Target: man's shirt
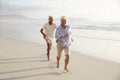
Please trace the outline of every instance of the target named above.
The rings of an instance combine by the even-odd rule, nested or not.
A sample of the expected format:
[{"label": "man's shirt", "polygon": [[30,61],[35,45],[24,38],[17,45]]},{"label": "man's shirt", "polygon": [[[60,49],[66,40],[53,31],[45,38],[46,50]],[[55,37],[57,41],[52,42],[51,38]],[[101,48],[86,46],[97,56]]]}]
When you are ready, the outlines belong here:
[{"label": "man's shirt", "polygon": [[[58,42],[59,40],[62,44],[62,46],[70,46],[71,42],[71,30],[70,26],[66,25],[66,28],[64,28],[61,26],[60,26],[56,29],[56,33],[55,36],[57,40]],[[68,34],[68,36],[64,38],[59,38],[64,35],[65,35]]]},{"label": "man's shirt", "polygon": [[48,23],[47,23],[42,27],[45,29],[45,33],[48,37],[53,38],[54,38],[55,35],[54,34],[57,27],[55,23],[51,24],[51,25]]}]

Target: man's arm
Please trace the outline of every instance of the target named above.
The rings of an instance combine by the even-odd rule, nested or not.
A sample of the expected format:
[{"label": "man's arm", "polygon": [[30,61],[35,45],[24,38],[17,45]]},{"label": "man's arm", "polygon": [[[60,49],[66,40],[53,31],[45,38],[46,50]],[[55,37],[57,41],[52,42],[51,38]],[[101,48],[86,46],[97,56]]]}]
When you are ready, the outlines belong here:
[{"label": "man's arm", "polygon": [[59,29],[57,27],[55,34],[55,38],[58,39],[59,39],[60,34],[59,36],[59,30],[58,32]]},{"label": "man's arm", "polygon": [[65,38],[69,36],[69,34],[66,34],[60,37],[61,38]]},{"label": "man's arm", "polygon": [[46,38],[46,34],[44,32],[43,33],[44,29],[43,27],[40,31],[44,38]]},{"label": "man's arm", "polygon": [[55,37],[58,39],[65,38],[69,36],[69,34],[61,35],[60,35],[58,30],[56,30]]},{"label": "man's arm", "polygon": [[69,29],[68,27],[68,32],[64,35],[63,35],[59,38],[65,38],[70,36],[71,34],[71,29],[68,25]]},{"label": "man's arm", "polygon": [[59,28],[56,29],[55,37],[58,39],[64,38],[68,37],[71,33],[71,32],[64,35],[61,35],[59,34],[60,32]]}]

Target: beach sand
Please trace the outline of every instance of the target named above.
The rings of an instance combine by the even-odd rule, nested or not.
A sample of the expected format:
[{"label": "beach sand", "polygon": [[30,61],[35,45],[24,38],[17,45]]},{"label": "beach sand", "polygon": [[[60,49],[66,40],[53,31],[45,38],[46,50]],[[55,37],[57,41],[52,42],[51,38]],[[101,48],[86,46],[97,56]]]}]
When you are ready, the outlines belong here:
[{"label": "beach sand", "polygon": [[20,41],[8,38],[1,35],[0,36],[0,80],[120,80],[120,65],[119,63],[115,63],[108,61],[101,60],[93,57],[87,56],[77,52],[71,51],[70,63],[69,66],[70,72],[66,73],[65,73],[63,69],[64,65],[64,52],[62,57],[61,59],[60,68],[61,69],[57,69],[56,66],[56,54],[57,52],[55,47],[52,48],[51,55],[51,61],[47,61],[46,54],[46,45],[44,45],[36,43],[32,43],[24,41]]}]

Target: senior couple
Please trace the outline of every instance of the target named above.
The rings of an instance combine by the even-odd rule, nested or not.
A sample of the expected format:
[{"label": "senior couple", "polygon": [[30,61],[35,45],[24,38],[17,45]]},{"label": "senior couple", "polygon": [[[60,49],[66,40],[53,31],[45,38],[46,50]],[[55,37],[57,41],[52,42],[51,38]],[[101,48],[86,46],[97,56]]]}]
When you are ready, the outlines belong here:
[{"label": "senior couple", "polygon": [[64,70],[68,72],[69,71],[67,67],[68,63],[69,63],[70,53],[70,45],[73,40],[72,41],[71,34],[71,29],[69,25],[67,25],[67,20],[65,16],[62,16],[60,20],[60,22],[61,24],[57,27],[55,23],[53,23],[53,17],[51,16],[49,16],[48,21],[43,27],[40,31],[42,33],[43,37],[45,40],[47,44],[47,57],[49,61],[50,59],[50,53],[52,45],[52,41],[54,37],[54,32],[55,34],[55,35],[57,46],[57,58],[56,56],[57,62],[57,68],[59,68],[59,64],[62,53],[63,49],[65,53],[65,63]]}]

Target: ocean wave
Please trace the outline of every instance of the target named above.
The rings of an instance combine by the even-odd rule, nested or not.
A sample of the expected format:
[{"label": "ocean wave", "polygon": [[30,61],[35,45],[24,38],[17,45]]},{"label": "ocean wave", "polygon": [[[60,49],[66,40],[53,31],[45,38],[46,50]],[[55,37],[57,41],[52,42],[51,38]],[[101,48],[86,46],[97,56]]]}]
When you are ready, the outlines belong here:
[{"label": "ocean wave", "polygon": [[72,25],[75,26],[71,28],[78,29],[82,29],[95,30],[99,30],[112,31],[120,31],[120,25]]}]

